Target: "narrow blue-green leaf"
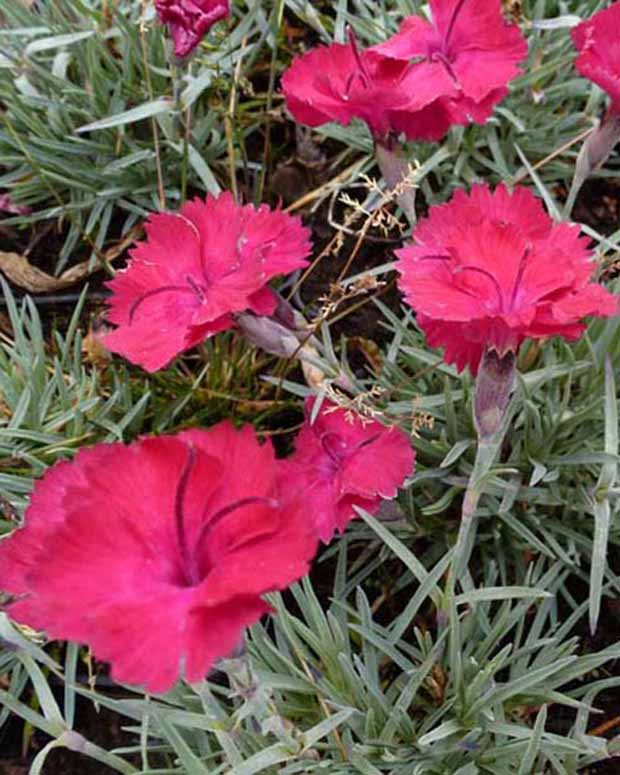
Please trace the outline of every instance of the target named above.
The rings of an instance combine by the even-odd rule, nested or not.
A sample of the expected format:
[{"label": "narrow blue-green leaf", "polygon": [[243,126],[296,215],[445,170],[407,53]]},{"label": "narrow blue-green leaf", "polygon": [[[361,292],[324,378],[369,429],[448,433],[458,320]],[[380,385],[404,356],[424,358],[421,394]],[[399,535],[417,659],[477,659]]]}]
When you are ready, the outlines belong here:
[{"label": "narrow blue-green leaf", "polygon": [[254,775],[276,765],[289,760],[295,755],[287,746],[282,743],[277,743],[255,754],[239,765],[230,770],[230,775]]},{"label": "narrow blue-green leaf", "polygon": [[595,502],[593,509],[595,524],[594,538],[592,548],[589,597],[589,627],[592,634],[596,631],[600,610],[605,571],[607,563],[607,548],[609,533],[611,512],[609,500],[606,496],[603,501]]},{"label": "narrow blue-green leaf", "polygon": [[505,587],[487,587],[473,590],[457,595],[455,599],[456,605],[473,604],[484,601],[492,601],[525,598],[547,598],[554,597],[553,594],[544,590],[529,587],[515,586],[509,586]]},{"label": "narrow blue-green leaf", "polygon": [[35,40],[27,45],[24,52],[28,56],[32,54],[73,44],[84,40],[91,37],[95,34],[94,30],[58,35]]},{"label": "narrow blue-green leaf", "polygon": [[532,734],[518,771],[517,775],[531,775],[535,764],[536,759],[539,753],[542,737],[545,727],[547,716],[547,706],[543,705],[537,715],[535,723],[532,730]]},{"label": "narrow blue-green leaf", "polygon": [[[428,573],[422,564],[409,549],[386,528],[382,523],[362,509],[354,507],[359,516],[366,522],[383,541],[401,560],[418,580],[421,584],[426,580]],[[429,593],[435,602],[439,595],[439,589],[437,588]]]},{"label": "narrow blue-green leaf", "polygon": [[304,749],[310,749],[320,740],[328,735],[343,723],[355,712],[355,708],[346,708],[338,712],[311,728],[302,735],[301,742]]},{"label": "narrow blue-green leaf", "polygon": [[77,128],[75,133],[83,133],[89,131],[94,131],[112,128],[129,124],[168,112],[172,111],[172,103],[167,98],[159,98],[136,107]]}]

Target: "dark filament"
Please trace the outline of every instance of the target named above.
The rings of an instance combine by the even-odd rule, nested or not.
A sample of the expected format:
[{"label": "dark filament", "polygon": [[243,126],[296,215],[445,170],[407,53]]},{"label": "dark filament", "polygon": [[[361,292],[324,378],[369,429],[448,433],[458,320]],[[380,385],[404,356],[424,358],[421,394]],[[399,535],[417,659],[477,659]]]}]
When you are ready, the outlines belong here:
[{"label": "dark filament", "polygon": [[[340,463],[343,456],[340,456],[336,450],[334,450],[328,440],[333,436],[337,440],[341,438],[337,433],[331,432],[327,432],[321,438],[321,446],[333,462]],[[351,450],[349,454],[351,454],[376,441],[380,434],[378,433],[359,443],[356,447]]]},{"label": "dark filament", "polygon": [[209,521],[203,524],[197,540],[197,548],[199,548],[209,532],[211,530],[226,517],[237,510],[247,506],[260,504],[272,508],[277,508],[279,504],[278,500],[257,496],[237,500],[219,510]]},{"label": "dark filament", "polygon": [[195,282],[192,277],[188,275],[186,278],[187,283],[194,292],[199,298],[201,302],[205,300],[205,294],[204,289]]},{"label": "dark filament", "polygon": [[185,531],[184,508],[185,495],[190,475],[196,461],[196,452],[193,446],[189,446],[187,459],[178,482],[177,489],[175,494],[174,511],[178,545],[186,582],[189,586],[193,586],[199,582],[199,577],[198,570],[195,563],[192,558],[187,542],[187,536]]},{"label": "dark filament", "polygon": [[139,297],[131,306],[129,312],[129,324],[133,323],[133,318],[136,312],[143,302],[152,297],[167,292],[178,292],[191,293],[195,292],[189,287],[178,285],[166,285],[146,292]]},{"label": "dark filament", "polygon": [[458,267],[454,270],[453,275],[468,271],[476,272],[484,276],[491,281],[497,294],[500,307],[500,311],[504,312],[504,302],[501,288],[497,280],[494,275],[485,269],[470,265],[465,265]]},{"label": "dark filament", "polygon": [[378,433],[363,441],[361,442],[360,442],[356,448],[356,450],[358,450],[372,443],[377,440],[380,434]]},{"label": "dark filament", "polygon": [[527,261],[530,251],[529,245],[525,250],[520,260],[517,275],[511,296],[510,307],[511,311],[513,309],[516,298],[517,293],[520,286],[527,263]]},{"label": "dark filament", "polygon": [[363,85],[367,88],[369,87],[372,79],[361,57],[357,44],[355,34],[352,28],[348,27],[347,31],[350,45],[359,69],[359,75]]},{"label": "dark filament", "polygon": [[456,20],[464,4],[465,0],[458,0],[458,1],[452,13],[445,36],[443,43],[443,48],[444,52],[446,51],[451,37]]},{"label": "dark filament", "polygon": [[[196,451],[194,447],[189,446],[186,460],[177,485],[174,504],[174,512],[178,546],[185,583],[189,586],[197,586],[201,580],[201,574],[197,559],[201,545],[211,529],[233,512],[250,505],[261,504],[271,508],[278,508],[279,502],[275,499],[257,496],[240,499],[222,508],[212,517],[207,522],[203,522],[193,552],[188,545],[185,521],[185,497],[191,473],[196,463]],[[258,537],[252,537],[235,545],[235,549],[249,546]],[[203,520],[207,519],[208,502],[203,515]]]},{"label": "dark filament", "polygon": [[442,63],[451,78],[455,83],[455,84],[459,85],[458,79],[446,54],[441,51],[435,51],[430,57],[430,61],[438,61]]}]

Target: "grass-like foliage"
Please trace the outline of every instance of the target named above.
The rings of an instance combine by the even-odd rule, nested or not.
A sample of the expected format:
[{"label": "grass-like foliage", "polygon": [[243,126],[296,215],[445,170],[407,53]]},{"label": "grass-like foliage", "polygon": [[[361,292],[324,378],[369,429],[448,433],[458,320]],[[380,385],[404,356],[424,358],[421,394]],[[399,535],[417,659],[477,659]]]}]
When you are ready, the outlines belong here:
[{"label": "grass-like foliage", "polygon": [[[395,33],[401,19],[425,6],[415,0],[232,0],[231,17],[213,28],[189,64],[176,63],[151,3],[140,0],[0,0],[0,190],[30,211],[2,218],[0,237],[22,246],[53,233],[53,259],[41,268],[53,274],[86,259],[110,272],[104,253],[153,211],[176,209],[191,196],[230,190],[246,202],[277,202],[284,169],[306,181],[285,202],[315,230],[315,262],[304,276],[299,272],[281,288],[313,327],[304,367],[259,351],[234,330],[219,333],[154,375],[116,359],[93,360],[86,337],[96,311],[87,285],[62,326],[34,299],[2,283],[4,306],[0,315],[0,532],[6,535],[19,525],[35,479],[85,446],[211,425],[223,418],[250,423],[285,454],[301,417],[298,400],[320,389],[343,407],[410,432],[417,465],[391,507],[374,516],[361,509],[344,534],[322,549],[308,577],[284,592],[267,596],[275,613],[250,629],[243,646],[199,684],[181,683],[157,697],[112,682],[81,644],[52,643],[0,612],[0,741],[18,739],[29,750],[31,775],[51,773],[55,749],[64,748],[100,763],[102,772],[155,775],[559,775],[616,771],[596,768],[620,755],[616,713],[620,687],[620,641],[615,600],[620,591],[619,429],[620,318],[593,320],[579,341],[530,340],[519,350],[517,383],[501,428],[490,442],[480,443],[474,419],[475,380],[447,364],[428,344],[413,312],[392,294],[395,250],[407,239],[398,195],[384,194],[373,154],[373,139],[364,123],[327,124],[312,133],[291,127],[277,80],[295,55],[319,43],[344,42],[350,26],[364,47]],[[405,145],[421,213],[475,182],[529,185],[557,222],[570,218],[565,205],[582,140],[603,112],[606,96],[575,71],[569,29],[607,4],[596,0],[505,0],[529,42],[529,57],[508,95],[483,126],[453,127],[443,142]],[[600,228],[594,216],[584,230],[596,255],[596,279],[616,294],[620,227]],[[87,740],[78,711],[87,702],[124,729],[123,748]],[[593,179],[617,178],[619,158],[613,154]],[[475,494],[476,524],[464,526],[463,504]],[[579,213],[600,206],[595,195],[581,201]],[[360,307],[373,322],[357,331]],[[173,628],[161,610],[161,629]],[[329,279],[316,291],[321,271]]]}]

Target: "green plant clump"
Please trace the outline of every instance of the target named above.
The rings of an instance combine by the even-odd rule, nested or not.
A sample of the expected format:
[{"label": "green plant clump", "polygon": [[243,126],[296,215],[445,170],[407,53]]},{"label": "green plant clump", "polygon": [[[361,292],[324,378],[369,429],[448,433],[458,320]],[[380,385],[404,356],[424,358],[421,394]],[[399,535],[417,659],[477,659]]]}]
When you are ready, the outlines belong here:
[{"label": "green plant clump", "polygon": [[[452,127],[440,143],[398,142],[398,152],[408,165],[404,183],[417,196],[413,216],[376,155],[378,143],[362,120],[307,129],[291,120],[279,80],[297,56],[317,46],[355,39],[360,50],[395,34],[403,17],[429,9],[419,0],[231,0],[230,15],[211,29],[190,59],[180,62],[152,3],[141,0],[0,0],[0,193],[11,197],[0,224],[2,300],[0,328],[0,547],[22,524],[34,484],[52,466],[89,446],[212,426],[220,420],[252,424],[260,439],[272,438],[280,458],[290,454],[302,418],[301,399],[316,394],[355,416],[402,429],[416,451],[415,468],[389,506],[359,508],[341,535],[321,547],[308,576],[284,591],[266,595],[273,612],[248,629],[243,644],[200,682],[179,681],[167,693],[153,694],[113,682],[84,643],[53,642],[9,616],[13,597],[0,595],[0,731],[9,764],[26,756],[31,775],[52,775],[60,748],[98,764],[101,772],[152,775],[599,775],[620,771],[617,707],[620,696],[620,641],[617,599],[620,592],[619,406],[620,318],[612,313],[590,321],[582,337],[527,340],[514,355],[514,383],[491,432],[485,432],[479,413],[481,379],[451,365],[427,341],[421,321],[396,293],[395,251],[409,243],[415,220],[475,183],[529,186],[555,223],[578,223],[594,255],[593,280],[619,295],[620,199],[618,151],[588,168],[583,188],[584,141],[605,126],[608,96],[576,71],[570,29],[612,3],[595,0],[506,0],[501,6],[527,39],[529,55],[486,123]],[[312,264],[278,284],[306,332],[286,348],[280,316],[277,345],[263,345],[238,322],[151,375],[101,346],[100,278],[115,275],[118,246],[154,212],[177,210],[192,197],[217,196],[227,189],[240,202],[286,207],[314,232]],[[16,253],[53,281],[73,266],[87,264],[88,280],[66,306],[54,304],[13,267]],[[101,734],[91,735],[82,722],[87,706],[99,714]],[[159,628],[176,632],[162,605]]]}]

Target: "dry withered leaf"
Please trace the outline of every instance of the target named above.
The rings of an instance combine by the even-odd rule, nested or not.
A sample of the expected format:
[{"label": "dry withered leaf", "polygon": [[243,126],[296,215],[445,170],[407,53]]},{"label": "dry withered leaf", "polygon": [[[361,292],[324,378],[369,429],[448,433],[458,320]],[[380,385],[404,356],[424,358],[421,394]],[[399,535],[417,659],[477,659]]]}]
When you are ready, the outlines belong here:
[{"label": "dry withered leaf", "polygon": [[11,252],[0,252],[0,269],[12,283],[32,293],[44,293],[68,287],[88,274],[88,261],[85,266],[81,264],[68,270],[56,278],[33,266],[26,257],[20,254]]},{"label": "dry withered leaf", "polygon": [[103,344],[103,337],[111,329],[104,325],[91,323],[88,332],[82,342],[82,352],[86,362],[98,368],[104,368],[109,365],[112,359],[112,355]]},{"label": "dry withered leaf", "polygon": [[0,311],[0,332],[11,336],[13,335],[13,330],[11,322],[9,317],[5,313]]},{"label": "dry withered leaf", "polygon": [[0,269],[13,284],[31,293],[46,293],[66,288],[78,282],[101,268],[103,264],[111,262],[124,252],[129,245],[134,241],[141,232],[142,226],[137,226],[130,230],[126,236],[117,244],[104,253],[102,259],[92,266],[90,261],[84,261],[66,270],[58,277],[54,277],[32,265],[24,255],[12,252],[0,252]]}]

